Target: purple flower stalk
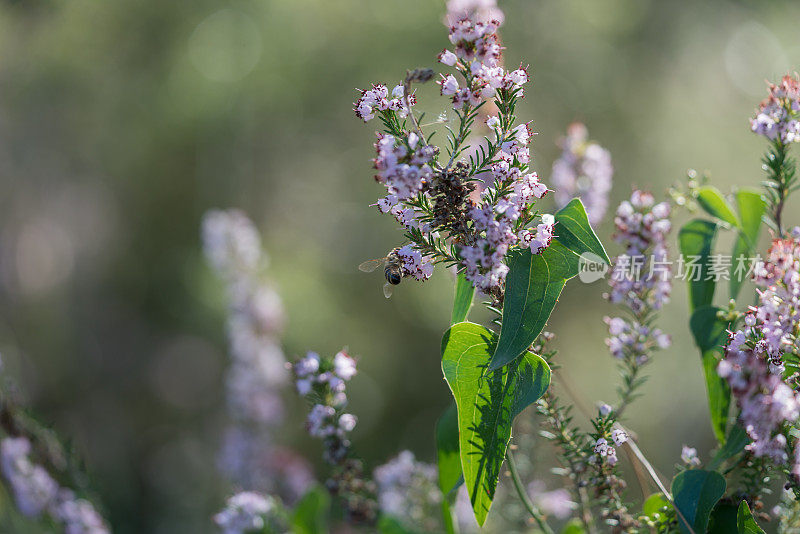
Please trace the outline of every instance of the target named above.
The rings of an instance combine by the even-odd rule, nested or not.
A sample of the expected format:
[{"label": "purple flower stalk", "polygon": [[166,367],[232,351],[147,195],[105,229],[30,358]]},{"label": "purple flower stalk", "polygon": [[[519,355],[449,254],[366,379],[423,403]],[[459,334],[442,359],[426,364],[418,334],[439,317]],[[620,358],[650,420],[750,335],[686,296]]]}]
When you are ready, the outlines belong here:
[{"label": "purple flower stalk", "polygon": [[0,467],[13,492],[17,507],[22,514],[28,517],[37,518],[45,514],[53,521],[62,527],[66,534],[108,534],[110,531],[102,517],[88,500],[76,497],[72,490],[60,486],[43,466],[33,462],[30,457],[32,449],[30,441],[24,437],[6,437],[0,443]]},{"label": "purple flower stalk", "polygon": [[612,355],[621,361],[623,386],[620,390],[620,405],[612,411],[614,419],[618,419],[626,407],[634,397],[635,390],[643,383],[638,377],[641,367],[648,362],[654,350],[668,348],[671,339],[659,329],[652,326],[654,314],[668,301],[671,289],[670,268],[667,258],[666,237],[671,228],[669,203],[664,202],[656,204],[653,195],[635,189],[630,199],[622,202],[618,208],[614,222],[616,228],[615,239],[626,251],[612,260],[613,266],[609,282],[611,291],[605,295],[608,300],[627,309],[630,313],[623,317],[605,317],[609,332],[606,343]]},{"label": "purple flower stalk", "polygon": [[356,361],[344,351],[340,351],[330,360],[321,358],[317,353],[311,352],[291,366],[295,376],[297,392],[315,402],[307,416],[306,427],[311,436],[323,440],[325,447],[323,455],[326,461],[336,465],[346,458],[350,445],[348,435],[355,427],[357,420],[355,416],[343,411],[347,404],[346,384],[356,373]]},{"label": "purple flower stalk", "polygon": [[585,206],[589,222],[594,225],[602,221],[608,207],[608,196],[612,185],[613,169],[610,152],[595,142],[588,140],[588,132],[584,124],[574,123],[569,126],[567,136],[561,141],[562,155],[553,163],[551,182],[554,187],[556,204],[560,209],[575,197],[579,197]]},{"label": "purple flower stalk", "polygon": [[372,524],[377,517],[377,504],[374,499],[375,489],[374,483],[364,476],[363,463],[359,460],[351,457],[351,444],[349,436],[357,424],[357,417],[344,411],[347,405],[346,384],[357,372],[355,360],[343,350],[331,358],[322,358],[316,353],[310,352],[291,366],[295,379],[297,391],[312,403],[306,422],[306,427],[310,435],[323,441],[323,459],[332,466],[333,473],[327,482],[328,489],[342,498],[348,519],[354,522]]},{"label": "purple flower stalk", "polygon": [[300,456],[273,444],[272,434],[283,419],[284,405],[281,395],[288,382],[285,357],[281,348],[279,338],[285,319],[280,297],[263,278],[263,268],[267,260],[261,246],[261,238],[254,224],[239,210],[220,211],[213,210],[205,215],[202,225],[202,236],[207,259],[227,285],[228,301],[228,336],[232,362],[226,378],[228,410],[234,423],[225,433],[219,460],[220,467],[237,485],[246,489],[267,492],[278,492],[289,501],[296,500],[314,481],[308,465]]}]

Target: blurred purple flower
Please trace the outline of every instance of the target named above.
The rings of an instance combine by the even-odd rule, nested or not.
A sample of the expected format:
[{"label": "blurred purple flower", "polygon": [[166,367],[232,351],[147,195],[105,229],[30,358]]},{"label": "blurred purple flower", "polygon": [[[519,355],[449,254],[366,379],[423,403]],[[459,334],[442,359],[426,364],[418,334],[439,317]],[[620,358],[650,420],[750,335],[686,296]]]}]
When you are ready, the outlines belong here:
[{"label": "blurred purple flower", "polygon": [[608,196],[612,186],[613,168],[609,151],[592,141],[588,141],[588,131],[582,123],[574,123],[569,126],[567,136],[561,141],[562,155],[553,163],[551,182],[555,192],[555,199],[558,209],[564,206],[575,197],[580,198],[586,209],[590,223],[595,225],[602,221],[608,207]]}]

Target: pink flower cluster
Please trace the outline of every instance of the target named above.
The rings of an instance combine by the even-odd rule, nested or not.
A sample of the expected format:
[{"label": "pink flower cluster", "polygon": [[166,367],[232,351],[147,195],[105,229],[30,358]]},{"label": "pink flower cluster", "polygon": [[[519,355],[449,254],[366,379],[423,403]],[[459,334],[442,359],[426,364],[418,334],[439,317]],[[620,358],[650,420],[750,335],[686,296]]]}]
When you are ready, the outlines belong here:
[{"label": "pink flower cluster", "polygon": [[[757,456],[767,456],[780,465],[788,461],[787,448],[787,440],[784,431],[784,424],[795,422],[800,414],[800,403],[794,391],[777,375],[771,372],[759,348],[747,346],[744,331],[734,333],[726,351],[725,359],[719,363],[718,373],[727,380],[740,408],[740,419],[752,441],[747,448]],[[800,476],[800,465],[794,465],[793,471]]]},{"label": "pink flower cluster", "polygon": [[397,456],[374,470],[373,477],[377,486],[378,500],[381,512],[397,519],[405,526],[415,532],[435,532],[441,528],[437,520],[439,507],[443,496],[437,485],[437,466],[417,461],[411,451],[404,450]]},{"label": "pink flower cluster", "polygon": [[604,461],[609,465],[613,466],[617,463],[618,459],[616,452],[615,446],[620,446],[629,440],[627,435],[622,429],[613,429],[610,436],[611,442],[602,436],[595,441],[594,451],[597,456],[593,457],[595,462],[599,460]]},{"label": "pink flower cluster", "polygon": [[608,196],[612,185],[613,169],[610,152],[594,142],[588,140],[588,132],[584,124],[574,123],[569,126],[566,138],[561,141],[562,154],[553,164],[551,182],[555,189],[555,200],[558,207],[563,207],[574,197],[580,198],[585,206],[590,223],[597,224],[602,220],[608,207]]},{"label": "pink flower cluster", "polygon": [[520,241],[536,255],[549,245],[553,236],[554,218],[550,215],[542,215],[542,222],[534,232],[529,229],[523,229],[515,234],[515,224],[519,218],[522,209],[526,209],[522,196],[510,195],[506,197],[501,197],[494,204],[487,200],[470,210],[470,216],[481,237],[477,239],[475,245],[462,247],[460,253],[466,270],[465,275],[476,287],[486,292],[501,285],[505,279],[509,269],[503,260],[510,247]]},{"label": "pink flower cluster", "polygon": [[438,59],[442,64],[456,68],[464,76],[464,86],[461,86],[454,75],[443,76],[439,82],[442,95],[451,96],[454,109],[461,109],[468,105],[474,107],[478,106],[484,99],[495,97],[498,90],[517,91],[518,96],[522,97],[522,87],[529,79],[526,69],[522,68],[511,71],[504,69],[501,64],[502,49],[496,32],[500,23],[495,20],[484,22],[477,22],[469,18],[461,18],[450,27],[449,41],[454,45],[454,51],[446,49],[439,54]]},{"label": "pink flower cluster", "polygon": [[555,220],[553,216],[549,214],[543,214],[541,217],[541,223],[536,226],[535,232],[530,229],[524,229],[519,233],[520,242],[525,246],[530,248],[532,254],[539,254],[549,246],[554,236],[554,230]]},{"label": "pink flower cluster", "polygon": [[281,516],[280,504],[271,497],[254,492],[245,491],[236,494],[227,499],[225,508],[214,516],[214,520],[224,534],[240,534],[246,532],[263,531],[273,531],[274,523],[278,523]]},{"label": "pink flower cluster", "polygon": [[772,141],[779,141],[784,144],[800,141],[800,122],[797,115],[800,111],[800,79],[786,74],[779,84],[770,84],[768,98],[761,102],[755,117],[751,119],[751,128],[753,132],[766,137]]},{"label": "pink flower cluster", "polygon": [[695,467],[700,465],[701,461],[699,457],[695,448],[684,445],[683,444],[681,452],[681,459],[684,464],[691,467]]},{"label": "pink flower cluster", "polygon": [[[394,87],[390,97],[387,86],[380,84],[373,84],[372,89],[368,90],[363,90],[360,97],[354,104],[354,113],[366,123],[375,117],[377,113],[391,111],[396,112],[398,116],[402,118],[407,116],[409,110],[406,103],[404,86],[400,84]],[[408,99],[408,103],[412,106],[416,104],[416,100],[414,94],[409,94]]]},{"label": "pink flower cluster", "polygon": [[752,442],[747,448],[757,456],[767,456],[780,465],[789,461],[789,451],[794,447],[792,471],[800,477],[800,448],[787,442],[787,425],[795,423],[800,414],[800,397],[783,378],[785,371],[784,358],[786,354],[798,352],[795,345],[800,326],[800,318],[797,311],[800,304],[800,241],[797,228],[791,238],[775,240],[765,261],[755,266],[753,280],[760,287],[758,305],[749,310],[742,328],[731,333],[724,358],[719,364],[718,373],[728,381],[741,411],[740,418]]},{"label": "pink flower cluster", "polygon": [[608,297],[611,302],[623,304],[636,313],[646,310],[658,310],[668,301],[671,290],[670,269],[667,259],[666,236],[671,228],[669,203],[665,202],[656,204],[653,195],[636,189],[629,200],[623,201],[618,208],[614,222],[616,228],[615,241],[625,246],[625,253],[615,258],[609,283],[611,287]]},{"label": "pink flower cluster", "polygon": [[495,20],[502,23],[504,19],[503,11],[498,8],[496,0],[448,0],[447,5],[446,25],[450,26],[465,18],[469,18],[473,20],[484,22]]},{"label": "pink flower cluster", "polygon": [[382,211],[386,205],[391,209],[396,202],[407,200],[417,195],[430,180],[433,171],[430,165],[436,153],[434,148],[421,142],[417,134],[411,132],[405,140],[397,138],[388,134],[378,134],[378,140],[375,144],[377,155],[373,162],[377,173],[375,179],[387,187],[388,195],[383,201]]},{"label": "pink flower cluster", "polygon": [[433,270],[433,265],[429,257],[423,256],[419,251],[414,249],[411,245],[406,245],[397,250],[397,254],[402,261],[401,269],[403,276],[412,277],[419,281],[424,281],[431,277]]},{"label": "pink flower cluster", "polygon": [[[528,212],[535,201],[544,197],[548,190],[535,173],[524,172],[530,157],[528,145],[531,136],[527,123],[516,127],[505,141],[498,139],[500,149],[496,161],[490,166],[493,182],[481,195],[481,203],[471,209],[468,214],[479,234],[474,244],[462,247],[460,253],[466,270],[465,275],[478,288],[486,292],[502,285],[509,268],[502,261],[511,246],[519,243],[535,254],[541,253],[551,242],[555,223],[554,218],[546,214],[541,217],[541,222],[535,229],[527,228],[518,229],[517,224],[522,214]],[[488,122],[493,123],[491,116]]]}]

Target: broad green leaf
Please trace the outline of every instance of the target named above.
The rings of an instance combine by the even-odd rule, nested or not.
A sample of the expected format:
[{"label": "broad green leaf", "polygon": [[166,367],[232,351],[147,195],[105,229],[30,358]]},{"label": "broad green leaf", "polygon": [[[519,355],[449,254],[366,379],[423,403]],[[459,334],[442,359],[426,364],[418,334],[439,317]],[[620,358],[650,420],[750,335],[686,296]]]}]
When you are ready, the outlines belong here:
[{"label": "broad green leaf", "polygon": [[555,233],[559,242],[567,248],[579,255],[585,252],[590,252],[609,265],[610,261],[605,250],[588,221],[585,209],[580,199],[575,198],[554,215],[557,224],[557,229]]},{"label": "broad green leaf", "polygon": [[723,446],[718,450],[708,467],[711,470],[717,470],[724,461],[738,454],[743,451],[745,446],[751,441],[745,430],[738,422],[732,428]]},{"label": "broad green leaf", "polygon": [[707,534],[732,534],[737,532],[737,505],[729,502],[720,502],[714,507],[709,520]]},{"label": "broad green leaf", "polygon": [[593,260],[609,263],[608,257],[590,225],[583,206],[578,199],[574,199],[555,215],[555,237],[549,247],[540,254],[534,255],[527,249],[513,251],[505,258],[510,270],[506,278],[506,287],[500,336],[496,351],[491,360],[490,369],[497,369],[509,363],[526,351],[543,329],[567,281],[578,274],[581,266],[581,254],[590,253]]},{"label": "broad green leaf", "polygon": [[308,490],[296,505],[292,514],[292,532],[295,534],[322,534],[329,531],[327,521],[330,505],[330,497],[327,491],[319,486],[315,486]]},{"label": "broad green leaf", "polygon": [[684,269],[689,284],[688,288],[690,305],[690,311],[712,303],[714,294],[715,282],[707,279],[709,271],[709,259],[716,234],[717,226],[714,222],[696,219],[691,221],[682,227],[679,233],[679,246],[685,262]]},{"label": "broad green leaf", "polygon": [[459,485],[462,474],[459,452],[459,439],[457,410],[455,404],[451,404],[436,423],[436,435],[438,482],[441,492],[446,496]]},{"label": "broad green leaf", "polygon": [[451,324],[455,324],[466,320],[473,301],[474,292],[474,288],[471,282],[467,280],[463,270],[457,274],[455,285],[455,290],[453,306],[451,317]]},{"label": "broad green leaf", "polygon": [[550,368],[539,356],[529,353],[500,369],[492,371],[486,367],[497,343],[496,335],[481,325],[463,322],[452,326],[444,335],[442,343],[442,369],[457,405],[460,461],[464,479],[478,524],[483,525],[493,500],[501,468],[510,438],[513,420],[519,413],[542,396],[550,384]]},{"label": "broad green leaf", "polygon": [[709,214],[734,228],[740,227],[740,222],[733,210],[720,191],[716,188],[712,186],[704,186],[697,189],[697,194],[696,199],[699,205]]},{"label": "broad green leaf", "polygon": [[406,528],[398,518],[386,515],[381,515],[378,521],[378,534],[416,534],[415,532]]},{"label": "broad green leaf", "polygon": [[739,507],[737,517],[737,526],[739,534],[765,534],[763,529],[759,526],[753,517],[748,505],[747,501],[742,501]]},{"label": "broad green leaf", "polygon": [[663,508],[666,507],[670,508],[672,506],[663,494],[659,493],[655,493],[648,497],[643,504],[642,510],[645,515],[653,517],[652,516],[657,513],[662,513]]},{"label": "broad green leaf", "polygon": [[[750,258],[757,244],[763,216],[766,206],[759,190],[752,189],[743,189],[736,192],[735,196],[741,225],[733,250],[732,259],[732,270],[729,284],[730,298],[734,299],[738,297],[739,292],[744,281],[742,272],[736,273],[740,256],[744,258]],[[746,273],[749,266],[749,261],[744,261],[743,266]]]},{"label": "broad green leaf", "polygon": [[727,336],[727,323],[718,319],[716,314],[721,310],[713,306],[701,306],[695,310],[690,319],[690,328],[696,344],[700,350],[707,392],[708,403],[712,428],[720,444],[724,443],[731,400],[730,388],[726,380],[717,374],[717,368]]},{"label": "broad green leaf", "polygon": [[725,492],[726,484],[724,477],[717,472],[693,469],[678,474],[672,481],[671,489],[681,531],[685,533],[693,532],[696,534],[705,533],[711,511]]},{"label": "broad green leaf", "polygon": [[515,250],[506,257],[506,261],[510,268],[506,281],[506,289],[499,343],[490,363],[490,369],[496,369],[513,361],[526,350],[542,331],[567,281],[578,273],[579,257],[554,239],[550,246],[540,254],[534,255],[528,250]]},{"label": "broad green leaf", "polygon": [[586,531],[581,521],[578,518],[574,518],[565,525],[560,534],[586,534]]}]

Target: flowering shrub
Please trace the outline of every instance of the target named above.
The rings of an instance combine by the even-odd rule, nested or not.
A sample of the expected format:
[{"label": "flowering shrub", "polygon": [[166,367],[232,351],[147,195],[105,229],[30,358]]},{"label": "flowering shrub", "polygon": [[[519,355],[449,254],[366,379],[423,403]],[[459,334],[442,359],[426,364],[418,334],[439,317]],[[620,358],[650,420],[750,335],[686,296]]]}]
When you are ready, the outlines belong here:
[{"label": "flowering shrub", "polygon": [[[329,467],[325,489],[313,486],[290,512],[291,500],[269,488],[235,494],[214,520],[226,532],[303,530],[307,524],[326,525],[328,494],[334,495],[345,520],[372,532],[473,532],[491,518],[498,529],[511,530],[529,522],[549,534],[559,522],[566,532],[763,532],[761,525],[779,518],[782,532],[800,527],[800,448],[797,335],[800,328],[800,229],[787,233],[781,219],[787,199],[796,186],[789,145],[798,140],[799,80],[788,76],[774,86],[751,122],[753,131],[768,138],[766,191],[742,188],[730,199],[692,172],[687,186],[672,190],[672,203],[638,188],[615,209],[613,240],[621,251],[610,260],[592,227],[605,217],[613,172],[610,153],[589,139],[585,125],[571,124],[551,176],[556,213],[542,213],[538,204],[551,190],[532,169],[530,122],[518,122],[515,109],[530,80],[529,67],[506,68],[498,34],[503,15],[492,2],[452,2],[448,3],[449,46],[436,56],[444,71],[436,81],[456,119],[423,124],[415,87],[436,78],[432,69],[412,69],[396,84],[377,83],[360,92],[353,109],[360,121],[379,124],[373,164],[383,193],[374,205],[401,225],[405,241],[391,244],[384,263],[387,288],[404,280],[426,281],[440,263],[457,273],[451,325],[442,338],[442,372],[453,398],[436,427],[437,465],[419,462],[408,450],[369,472],[350,439],[358,417],[347,410],[347,382],[358,379],[355,359],[344,350],[330,357],[311,352],[289,365],[297,393],[308,401],[307,434],[322,441],[322,458]],[[279,393],[284,379],[276,337],[281,316],[277,298],[256,277],[260,254],[258,234],[240,213],[209,213],[203,227],[208,258],[229,285],[231,350],[234,360],[229,386],[232,418],[266,430],[277,424],[280,402],[266,401]],[[672,342],[657,320],[672,291],[674,277],[688,281],[691,330],[706,383],[711,426],[720,446],[708,462],[692,447],[684,444],[670,485],[654,470],[625,421],[628,408],[641,395],[646,365]],[[586,422],[576,422],[573,393],[550,382],[559,375],[558,354],[549,347],[555,335],[543,329],[569,279],[591,274],[589,265],[609,279],[605,299],[619,311],[606,319],[608,351],[621,367],[617,399],[580,414]],[[534,476],[528,445],[536,430],[552,445],[564,487],[550,489]],[[659,491],[638,504],[632,501],[620,460],[624,453]],[[677,233],[678,260],[670,258],[672,218],[680,205],[709,215],[684,224]],[[712,253],[717,232],[733,231],[736,272],[730,277],[722,255]],[[476,292],[496,316],[488,327],[467,320]],[[775,476],[786,484],[779,506],[768,513],[764,500]],[[749,278],[757,289],[757,303],[740,311],[735,300]],[[762,218],[771,228],[773,241],[764,259],[757,255]],[[716,284],[728,279],[728,308],[714,306]],[[515,419],[532,405],[539,417]],[[265,472],[263,464],[246,472]]]},{"label": "flowering shrub", "polygon": [[[402,242],[389,243],[383,263],[387,286],[431,279],[436,264],[448,267],[456,279],[451,319],[441,341],[441,371],[452,398],[431,433],[437,463],[422,462],[408,449],[373,467],[359,455],[356,412],[348,403],[348,386],[359,379],[358,358],[345,349],[331,355],[312,352],[288,362],[280,341],[286,319],[280,297],[265,276],[267,260],[256,226],[240,210],[209,211],[201,229],[205,257],[225,289],[230,365],[225,379],[228,427],[220,441],[219,467],[229,483],[230,495],[212,521],[222,533],[327,532],[345,522],[347,531],[398,533],[476,531],[487,525],[495,531],[514,532],[531,526],[543,533],[721,533],[798,532],[800,521],[800,228],[788,230],[783,220],[790,194],[798,188],[789,146],[800,140],[800,78],[785,75],[751,118],[751,130],[767,140],[764,189],[742,188],[727,196],[691,171],[686,185],[674,188],[671,201],[637,188],[615,209],[611,239],[619,253],[610,258],[593,228],[605,218],[614,171],[609,151],[589,139],[585,125],[571,124],[547,186],[534,169],[532,123],[518,121],[517,108],[533,75],[528,66],[507,67],[499,33],[504,15],[491,0],[449,0],[446,17],[449,45],[435,56],[442,74],[426,68],[410,70],[394,84],[374,83],[359,93],[352,109],[361,122],[378,125],[372,162],[381,193],[373,207],[396,220],[403,232]],[[687,444],[675,454],[675,472],[670,483],[652,467],[627,417],[631,406],[642,393],[647,365],[673,341],[658,322],[677,277],[688,281],[688,329],[701,357],[694,364],[705,380],[710,426],[718,445],[710,456]],[[55,438],[20,411],[4,390],[0,405],[0,472],[19,513],[71,534],[111,531]],[[606,302],[616,310],[606,318],[606,349],[621,370],[616,396],[587,409],[569,386],[546,324],[568,282],[576,277],[588,283],[595,272],[607,277]],[[307,460],[281,443],[285,427],[300,427],[290,394],[306,402],[305,431],[321,450],[320,478]],[[434,82],[448,112],[425,125],[416,86]],[[559,488],[536,477],[536,434],[552,448]],[[650,483],[657,491],[638,502],[629,491],[628,457],[643,489]],[[468,320],[476,295],[493,315],[484,325]],[[728,259],[716,251],[716,236],[729,231],[734,246]],[[682,209],[698,214],[673,234],[674,219]],[[726,307],[714,304],[721,280],[728,281]],[[784,488],[773,509],[767,505],[775,480]],[[767,225],[771,244],[761,257],[762,222]],[[745,305],[744,287],[754,292],[753,305]],[[553,197],[553,214],[541,211]]]}]

